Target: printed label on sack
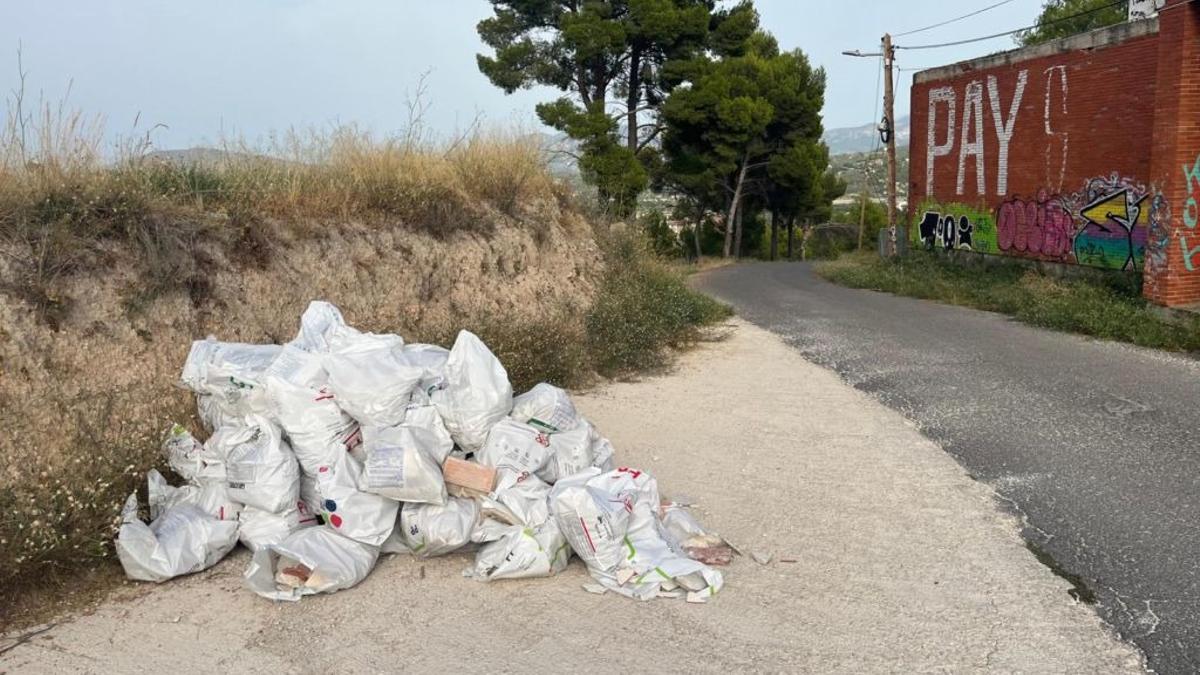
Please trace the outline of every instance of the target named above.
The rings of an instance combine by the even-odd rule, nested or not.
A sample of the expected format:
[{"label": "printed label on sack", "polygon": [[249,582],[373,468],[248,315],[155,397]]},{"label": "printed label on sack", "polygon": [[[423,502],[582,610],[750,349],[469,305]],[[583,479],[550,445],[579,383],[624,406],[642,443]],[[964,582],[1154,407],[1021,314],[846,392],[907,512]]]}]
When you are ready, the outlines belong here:
[{"label": "printed label on sack", "polygon": [[256,482],[259,469],[265,462],[266,440],[258,431],[253,438],[237,447],[230,455],[230,459],[226,469],[226,477],[230,487],[236,489],[243,488],[247,484],[252,484]]},{"label": "printed label on sack", "polygon": [[374,447],[369,454],[366,465],[367,481],[368,487],[373,488],[404,487],[404,460],[405,452],[403,448],[394,446]]}]

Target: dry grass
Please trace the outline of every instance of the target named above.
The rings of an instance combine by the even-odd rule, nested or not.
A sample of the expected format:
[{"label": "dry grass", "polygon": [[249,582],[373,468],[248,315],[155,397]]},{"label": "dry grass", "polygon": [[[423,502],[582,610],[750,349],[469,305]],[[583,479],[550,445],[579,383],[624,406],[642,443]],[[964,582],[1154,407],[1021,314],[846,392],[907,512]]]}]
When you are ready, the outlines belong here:
[{"label": "dry grass", "polygon": [[[164,468],[158,453],[159,434],[174,420],[196,425],[191,398],[173,386],[191,340],[210,334],[236,342],[281,342],[290,339],[307,301],[322,297],[340,306],[350,322],[366,330],[398,332],[410,339],[448,342],[461,326],[479,331],[503,359],[518,390],[544,379],[570,387],[586,384],[599,372],[613,374],[662,363],[664,348],[689,341],[697,324],[721,315],[720,309],[686,289],[681,275],[656,262],[633,239],[606,239],[606,254],[571,195],[549,175],[540,148],[527,134],[472,133],[450,144],[434,145],[416,134],[379,139],[348,126],[325,134],[285,134],[257,149],[233,143],[222,152],[187,164],[150,155],[144,138],[124,143],[115,161],[101,156],[99,123],[67,110],[44,107],[29,117],[17,105],[0,141],[0,509],[1,607],[17,607],[16,596],[37,588],[72,588],[82,571],[110,566],[119,506],[151,467]],[[0,626],[35,615],[22,610],[22,617],[0,611]]]}]

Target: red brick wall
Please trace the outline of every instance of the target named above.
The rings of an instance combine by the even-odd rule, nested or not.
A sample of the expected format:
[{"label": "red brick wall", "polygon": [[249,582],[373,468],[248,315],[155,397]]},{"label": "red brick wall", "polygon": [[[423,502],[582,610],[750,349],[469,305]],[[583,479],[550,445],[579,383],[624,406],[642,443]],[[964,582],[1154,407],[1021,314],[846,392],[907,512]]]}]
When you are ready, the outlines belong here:
[{"label": "red brick wall", "polygon": [[968,248],[981,252],[1116,269],[1141,269],[1144,262],[1152,197],[1151,174],[1159,51],[1157,34],[1145,29],[1113,33],[1118,43],[1091,49],[1036,48],[954,67],[934,80],[919,75],[912,91],[911,194],[913,240],[928,246]]},{"label": "red brick wall", "polygon": [[1158,189],[1162,214],[1151,222],[1151,240],[1153,244],[1145,270],[1145,294],[1153,301],[1169,306],[1179,306],[1200,303],[1200,3],[1172,0],[1161,12],[1158,69],[1163,86],[1156,93],[1152,178]]},{"label": "red brick wall", "polygon": [[912,128],[909,200],[912,214],[911,231],[914,244],[1144,273],[1146,296],[1162,305],[1175,306],[1200,303],[1200,2],[1169,0],[1156,23],[1139,22],[1047,45],[918,74],[912,90]]}]

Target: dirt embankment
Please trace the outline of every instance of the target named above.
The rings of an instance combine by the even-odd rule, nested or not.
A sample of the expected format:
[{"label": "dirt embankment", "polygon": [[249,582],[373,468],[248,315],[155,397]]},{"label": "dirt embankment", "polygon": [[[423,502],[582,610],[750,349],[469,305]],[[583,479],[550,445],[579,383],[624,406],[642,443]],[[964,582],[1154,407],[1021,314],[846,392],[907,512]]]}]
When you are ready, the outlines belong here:
[{"label": "dirt embankment", "polygon": [[535,319],[548,308],[572,308],[582,317],[600,280],[603,262],[590,225],[578,214],[550,199],[510,216],[490,213],[491,222],[464,227],[442,237],[402,226],[321,223],[303,228],[264,223],[270,234],[227,243],[212,239],[193,243],[192,281],[168,292],[147,295],[145,247],[113,242],[92,248],[90,260],[59,280],[51,299],[59,309],[51,322],[28,302],[19,285],[28,268],[15,262],[29,250],[11,248],[0,255],[0,499],[8,524],[0,528],[0,567],[25,579],[73,566],[80,557],[103,558],[109,551],[111,532],[103,523],[114,519],[124,494],[142,482],[145,469],[158,463],[157,441],[168,420],[190,420],[194,406],[187,394],[173,386],[192,340],[211,334],[233,342],[282,342],[294,336],[298,317],[310,299],[327,299],[342,308],[348,320],[361,329],[401,333],[408,339],[439,339],[457,327],[500,321],[509,324]]}]

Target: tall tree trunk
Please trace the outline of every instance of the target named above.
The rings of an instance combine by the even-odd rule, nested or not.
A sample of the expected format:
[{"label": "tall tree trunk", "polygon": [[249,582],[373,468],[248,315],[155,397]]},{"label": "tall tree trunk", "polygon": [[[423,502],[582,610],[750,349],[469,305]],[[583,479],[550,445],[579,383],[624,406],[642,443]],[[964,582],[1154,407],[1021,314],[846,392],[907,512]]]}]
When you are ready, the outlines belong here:
[{"label": "tall tree trunk", "polygon": [[626,115],[627,133],[627,145],[631,151],[636,152],[638,147],[638,115],[637,110],[640,99],[640,51],[635,47],[631,54],[627,97],[626,101],[627,109]]},{"label": "tall tree trunk", "polygon": [[742,236],[744,228],[744,209],[739,207],[737,217],[737,225],[735,235],[735,240],[734,245],[736,258],[741,259],[743,254],[742,249]]},{"label": "tall tree trunk", "polygon": [[743,186],[748,167],[748,152],[744,154],[726,221],[723,255],[724,259],[730,257],[736,215],[739,208]]},{"label": "tall tree trunk", "polygon": [[787,258],[789,261],[793,259],[793,252],[794,230],[795,216],[789,216],[787,227]]},{"label": "tall tree trunk", "polygon": [[701,235],[704,221],[703,214],[701,214],[696,223],[694,229],[694,239],[697,263],[699,263],[702,256],[701,239]]},{"label": "tall tree trunk", "polygon": [[809,238],[813,230],[813,226],[810,222],[806,221],[802,226],[801,242],[800,246],[801,254],[801,261],[807,260],[807,250]]},{"label": "tall tree trunk", "polygon": [[771,261],[775,261],[777,257],[778,231],[778,212],[773,209],[770,213],[771,222],[770,251],[769,258]]}]

